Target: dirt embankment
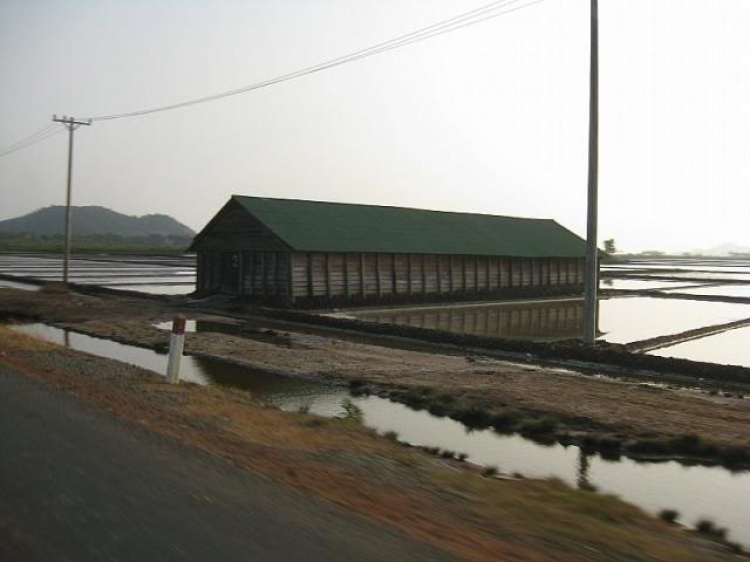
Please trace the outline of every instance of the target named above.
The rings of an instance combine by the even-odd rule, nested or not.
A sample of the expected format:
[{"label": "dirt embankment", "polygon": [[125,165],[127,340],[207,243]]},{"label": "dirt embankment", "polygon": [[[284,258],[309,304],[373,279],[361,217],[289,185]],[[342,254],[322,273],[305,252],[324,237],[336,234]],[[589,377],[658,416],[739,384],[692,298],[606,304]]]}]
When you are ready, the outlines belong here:
[{"label": "dirt embankment", "polygon": [[0,327],[0,363],[78,396],[123,417],[197,448],[230,460],[237,465],[321,499],[336,503],[367,519],[405,531],[416,538],[452,553],[457,559],[474,561],[505,560],[610,561],[632,559],[647,561],[717,561],[733,559],[726,548],[675,527],[653,519],[615,498],[571,489],[559,482],[499,480],[485,477],[461,463],[438,459],[378,436],[350,420],[328,420],[306,415],[280,412],[257,403],[247,392],[185,384],[175,387],[164,384],[162,378],[138,368],[42,343]]},{"label": "dirt embankment", "polygon": [[[739,466],[750,464],[750,399],[744,399],[742,393],[713,394],[651,386],[621,379],[598,378],[571,371],[503,361],[487,357],[412,350],[380,346],[331,337],[313,337],[300,331],[282,332],[264,329],[262,322],[256,321],[254,330],[235,335],[216,333],[192,333],[187,336],[186,352],[242,362],[259,369],[304,376],[329,377],[349,381],[355,391],[384,393],[415,408],[425,408],[437,415],[448,415],[476,427],[494,427],[501,431],[516,431],[541,440],[559,439],[613,455],[687,457]],[[15,291],[0,293],[0,312],[12,315],[30,314],[91,334],[151,347],[164,347],[169,333],[151,326],[156,319],[166,319],[176,310],[163,303]]]}]

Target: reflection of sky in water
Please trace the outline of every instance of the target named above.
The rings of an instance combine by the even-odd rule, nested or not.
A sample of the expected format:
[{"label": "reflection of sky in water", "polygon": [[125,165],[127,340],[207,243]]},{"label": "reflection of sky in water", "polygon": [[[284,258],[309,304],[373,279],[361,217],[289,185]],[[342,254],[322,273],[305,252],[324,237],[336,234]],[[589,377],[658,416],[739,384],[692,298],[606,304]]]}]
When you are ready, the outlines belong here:
[{"label": "reflection of sky in water", "polygon": [[29,291],[38,291],[41,287],[37,285],[33,285],[20,282],[16,282],[7,280],[0,280],[0,289],[5,288],[11,288]]},{"label": "reflection of sky in water", "polygon": [[673,299],[663,299],[647,297],[608,299],[600,301],[600,311],[599,328],[604,334],[601,339],[616,343],[625,343],[642,340],[664,335],[674,334],[697,328],[739,320],[750,317],[750,305],[731,303],[692,301]]},{"label": "reflection of sky in water", "polygon": [[750,284],[734,284],[730,285],[724,285],[704,287],[695,287],[684,289],[669,289],[669,292],[675,292],[694,295],[725,296],[750,298]]},{"label": "reflection of sky in water", "polygon": [[604,278],[600,280],[600,289],[636,290],[659,289],[664,288],[669,289],[686,285],[681,281],[670,281],[654,280],[654,281],[638,279],[620,279]]},{"label": "reflection of sky in water", "polygon": [[121,290],[128,290],[151,294],[178,295],[191,293],[195,290],[195,286],[191,284],[192,285],[119,285],[111,288]]},{"label": "reflection of sky in water", "polygon": [[715,335],[689,341],[672,346],[658,349],[648,353],[665,357],[673,357],[699,361],[745,366],[750,368],[750,328],[746,327],[732,330]]},{"label": "reflection of sky in water", "polygon": [[652,513],[669,508],[679,510],[681,523],[691,525],[701,518],[710,518],[720,526],[729,528],[730,538],[750,546],[750,502],[746,501],[750,494],[750,472],[733,474],[727,470],[701,466],[687,467],[675,462],[657,463],[640,463],[627,459],[611,463],[595,456],[590,463],[589,480],[603,492],[612,492],[627,501],[634,502]]},{"label": "reflection of sky in water", "polygon": [[[377,397],[353,397],[352,401],[363,410],[365,424],[381,432],[396,431],[400,440],[417,445],[438,447],[467,454],[470,461],[482,465],[494,465],[507,473],[518,472],[530,477],[558,477],[573,486],[582,479],[604,492],[613,493],[654,513],[663,508],[677,509],[682,515],[681,521],[690,525],[701,517],[708,517],[730,530],[730,538],[750,545],[750,502],[742,500],[750,496],[750,472],[734,474],[720,467],[685,467],[675,462],[639,464],[631,460],[606,461],[597,456],[589,457],[584,463],[578,447],[542,446],[517,436],[502,436],[490,430],[470,431],[458,422],[445,418],[438,418]],[[342,401],[349,396],[344,388],[313,381],[255,372],[239,366],[187,356],[183,358],[182,378],[203,384],[212,383],[244,388],[260,399],[292,411],[304,408],[319,415],[330,416],[343,414]],[[73,333],[66,334],[62,330],[37,324],[13,327],[19,331],[94,354],[115,358],[163,373],[166,368],[166,356],[147,350]]]},{"label": "reflection of sky in water", "polygon": [[734,274],[746,274],[750,275],[750,267],[740,265],[721,267],[722,266],[686,265],[674,265],[666,263],[659,265],[653,265],[633,264],[612,266],[608,265],[602,265],[601,269],[608,271],[616,271],[637,270],[641,271],[646,270],[654,270],[654,273],[662,274],[671,271],[681,271],[701,273],[702,272],[716,272]]},{"label": "reflection of sky in water", "polygon": [[684,271],[686,272],[659,272],[639,273],[640,276],[645,277],[657,276],[664,277],[672,277],[678,279],[686,278],[687,279],[694,278],[698,279],[715,280],[719,281],[724,279],[729,280],[747,281],[750,282],[750,273],[707,272]]},{"label": "reflection of sky in water", "polygon": [[[97,259],[93,257],[73,259],[70,264],[70,281],[75,283],[108,286],[152,294],[185,294],[195,291],[195,271],[191,258],[173,258],[169,259],[147,256],[140,257],[142,261],[154,263],[139,263],[123,261],[116,258],[105,258]],[[62,260],[58,258],[43,258],[23,256],[7,256],[0,256],[0,270],[6,274],[31,277],[46,281],[62,280]]]}]

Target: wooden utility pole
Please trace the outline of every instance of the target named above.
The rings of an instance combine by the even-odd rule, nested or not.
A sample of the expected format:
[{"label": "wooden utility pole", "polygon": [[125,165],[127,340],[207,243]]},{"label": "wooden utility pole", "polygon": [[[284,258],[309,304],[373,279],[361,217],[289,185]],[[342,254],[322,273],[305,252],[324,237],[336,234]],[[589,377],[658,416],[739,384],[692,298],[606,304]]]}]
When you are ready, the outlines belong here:
[{"label": "wooden utility pole", "polygon": [[73,167],[73,150],[74,132],[80,125],[91,125],[91,120],[77,120],[72,117],[68,117],[64,116],[60,118],[53,114],[53,121],[61,123],[65,126],[69,133],[68,167],[67,176],[66,205],[65,228],[65,248],[63,266],[63,281],[67,286],[69,279],[69,265],[72,233],[71,210],[72,175]]},{"label": "wooden utility pole", "polygon": [[599,272],[597,238],[598,231],[598,106],[598,0],[591,0],[590,59],[590,92],[589,137],[587,222],[586,257],[583,340],[586,345],[594,346],[597,334],[598,298],[597,300]]}]

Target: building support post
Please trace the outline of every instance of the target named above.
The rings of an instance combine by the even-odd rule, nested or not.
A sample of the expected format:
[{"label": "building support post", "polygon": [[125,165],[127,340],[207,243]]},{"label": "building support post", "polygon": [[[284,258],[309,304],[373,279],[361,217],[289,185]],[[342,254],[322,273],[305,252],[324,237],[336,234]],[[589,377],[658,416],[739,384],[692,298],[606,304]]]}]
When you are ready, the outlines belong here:
[{"label": "building support post", "polygon": [[360,292],[363,300],[366,296],[366,290],[365,267],[365,258],[364,253],[359,253],[359,270]]},{"label": "building support post", "polygon": [[598,96],[598,0],[591,0],[590,71],[590,99],[588,189],[587,218],[586,263],[583,334],[584,345],[594,346],[597,334],[597,298],[599,273],[597,240],[598,234],[598,116],[599,111]]},{"label": "building support post", "polygon": [[287,252],[287,292],[288,300],[293,306],[295,299],[295,292],[294,269],[294,255],[296,255],[291,252]]}]

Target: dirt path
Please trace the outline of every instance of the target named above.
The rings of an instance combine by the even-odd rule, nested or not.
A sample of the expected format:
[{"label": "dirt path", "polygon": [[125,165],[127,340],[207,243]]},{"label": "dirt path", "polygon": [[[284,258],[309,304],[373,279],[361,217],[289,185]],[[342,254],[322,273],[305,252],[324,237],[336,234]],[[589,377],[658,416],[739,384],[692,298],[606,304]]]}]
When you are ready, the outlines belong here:
[{"label": "dirt path", "polygon": [[[125,420],[194,449],[228,460],[232,465],[282,485],[318,502],[324,501],[367,521],[367,525],[386,527],[383,537],[408,536],[419,552],[446,551],[453,559],[477,561],[500,560],[612,561],[621,560],[701,561],[730,560],[729,555],[713,544],[654,519],[615,498],[571,489],[559,482],[490,480],[459,462],[441,460],[382,438],[351,421],[323,419],[307,415],[286,413],[257,404],[246,392],[184,384],[176,388],[164,384],[161,377],[135,367],[78,353],[0,329],[0,366],[49,386],[51,402],[36,415],[48,418],[65,398],[55,398],[55,392],[70,393]],[[101,459],[119,464],[121,439],[109,438],[77,441],[83,455],[112,442],[116,451],[102,451]],[[1,387],[6,399],[17,406],[6,415],[16,415],[28,390],[10,388],[13,373]],[[53,433],[36,432],[40,444],[68,434],[62,421],[41,424]],[[105,483],[111,481],[93,471],[85,482],[92,487],[103,486],[103,495],[109,496]],[[13,493],[10,508],[28,497],[29,491]],[[89,508],[70,498],[79,518]],[[200,506],[202,513],[221,511],[222,506]],[[120,540],[122,530],[109,535],[111,542]],[[212,490],[209,499],[223,497],[221,491]],[[42,427],[29,420],[29,431]],[[386,541],[398,554],[397,542]],[[6,520],[4,533],[14,532]],[[14,447],[25,446],[13,436]],[[59,531],[48,527],[45,536]],[[197,503],[207,501],[198,494]],[[19,417],[14,426],[25,423]]]}]

